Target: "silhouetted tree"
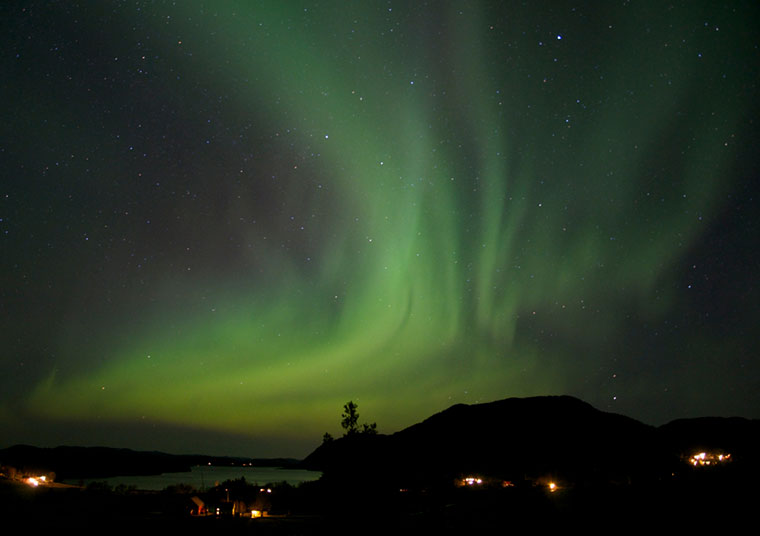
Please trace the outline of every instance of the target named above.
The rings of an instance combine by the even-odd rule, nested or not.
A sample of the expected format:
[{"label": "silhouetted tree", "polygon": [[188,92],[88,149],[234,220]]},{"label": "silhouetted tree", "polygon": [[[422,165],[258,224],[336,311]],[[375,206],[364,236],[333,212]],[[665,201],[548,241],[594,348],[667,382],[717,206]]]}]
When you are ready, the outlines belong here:
[{"label": "silhouetted tree", "polygon": [[[341,425],[344,430],[344,437],[360,434],[377,435],[377,423],[363,423],[360,429],[358,421],[359,415],[358,410],[358,405],[352,401],[350,401],[344,405],[342,416]],[[327,431],[322,438],[323,444],[329,443],[334,440],[333,436]]]},{"label": "silhouetted tree", "polygon": [[362,433],[372,435],[376,435],[377,433],[377,427],[376,423],[370,423],[372,424],[364,423],[362,426]]},{"label": "silhouetted tree", "polygon": [[357,411],[358,405],[350,401],[344,405],[344,410],[342,417],[341,425],[345,431],[344,435],[349,436],[358,433],[358,419],[359,415]]},{"label": "silhouetted tree", "polygon": [[349,401],[344,407],[341,424],[345,431],[344,436],[349,436],[359,434],[377,435],[377,427],[376,423],[363,423],[360,429],[358,423],[359,414],[357,410],[359,406],[352,401]]}]

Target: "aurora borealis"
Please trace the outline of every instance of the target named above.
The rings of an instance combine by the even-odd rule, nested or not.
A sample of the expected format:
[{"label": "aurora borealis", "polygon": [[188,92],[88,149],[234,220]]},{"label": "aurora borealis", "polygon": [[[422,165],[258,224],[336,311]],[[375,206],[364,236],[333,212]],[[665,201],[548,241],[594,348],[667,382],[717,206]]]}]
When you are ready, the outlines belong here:
[{"label": "aurora borealis", "polygon": [[651,424],[699,414],[760,417],[758,270],[758,8],[755,2],[288,2],[7,2],[0,7],[3,47],[0,219],[0,317],[2,321],[0,419],[6,443],[88,444],[268,456],[305,456],[326,431],[338,433],[340,408],[349,399],[384,433],[399,430],[451,405],[542,394],[569,394]]}]

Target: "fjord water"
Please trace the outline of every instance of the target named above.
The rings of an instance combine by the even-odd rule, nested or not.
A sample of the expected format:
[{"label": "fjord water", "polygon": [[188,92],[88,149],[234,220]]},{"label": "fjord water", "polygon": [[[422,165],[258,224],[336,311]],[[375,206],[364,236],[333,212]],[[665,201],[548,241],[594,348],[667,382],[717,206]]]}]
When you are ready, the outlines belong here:
[{"label": "fjord water", "polygon": [[104,482],[113,487],[121,485],[134,486],[140,490],[162,490],[169,486],[183,484],[192,486],[198,490],[210,488],[227,480],[238,479],[242,477],[249,483],[264,484],[284,481],[292,485],[297,485],[303,482],[317,480],[321,476],[321,472],[304,470],[273,467],[239,467],[217,466],[195,466],[188,472],[165,473],[158,475],[132,476],[124,476],[66,481],[66,483],[73,484],[96,482]]}]

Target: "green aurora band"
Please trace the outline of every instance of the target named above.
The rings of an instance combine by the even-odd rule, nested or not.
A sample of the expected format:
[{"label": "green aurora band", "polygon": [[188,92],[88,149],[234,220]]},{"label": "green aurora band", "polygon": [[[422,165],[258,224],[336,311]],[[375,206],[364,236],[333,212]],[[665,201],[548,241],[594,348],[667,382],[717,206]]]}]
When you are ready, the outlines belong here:
[{"label": "green aurora band", "polygon": [[[455,403],[570,392],[600,404],[622,387],[628,399],[639,401],[657,380],[634,364],[667,350],[630,342],[630,325],[655,324],[678,307],[683,264],[723,205],[750,96],[741,94],[742,79],[716,54],[721,46],[741,46],[737,18],[703,27],[707,14],[684,8],[660,20],[617,7],[568,24],[558,11],[539,14],[469,3],[443,3],[434,11],[351,2],[319,9],[288,1],[255,8],[245,1],[217,12],[197,2],[181,2],[168,33],[161,6],[141,21],[166,38],[152,42],[152,51],[218,99],[219,120],[235,129],[246,121],[257,124],[248,141],[259,162],[229,163],[230,147],[212,148],[199,160],[196,179],[217,187],[214,219],[200,241],[210,255],[226,255],[225,240],[247,245],[221,270],[203,266],[175,277],[168,271],[150,280],[153,303],[125,305],[120,315],[88,324],[71,321],[59,336],[56,367],[19,404],[26,416],[86,422],[150,422],[315,442],[326,429],[335,434],[341,405],[352,398],[383,433],[395,430]],[[684,31],[701,32],[702,57],[676,42],[672,22]],[[695,335],[688,352],[714,352],[714,344]],[[86,365],[65,367],[67,353],[87,353]],[[608,379],[616,372],[627,374],[616,387]],[[157,100],[174,99],[168,88]]]}]

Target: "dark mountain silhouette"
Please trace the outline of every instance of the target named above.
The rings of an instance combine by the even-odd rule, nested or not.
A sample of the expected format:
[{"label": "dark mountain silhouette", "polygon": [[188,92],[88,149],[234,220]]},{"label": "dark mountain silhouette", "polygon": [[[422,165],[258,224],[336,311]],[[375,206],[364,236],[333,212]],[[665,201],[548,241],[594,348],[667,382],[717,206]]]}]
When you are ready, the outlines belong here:
[{"label": "dark mountain silhouette", "polygon": [[[648,482],[669,474],[683,463],[682,458],[697,442],[703,422],[677,421],[659,429],[621,415],[601,411],[582,401],[569,396],[513,398],[477,405],[455,405],[417,424],[391,435],[345,437],[320,446],[304,460],[303,467],[324,471],[329,478],[354,480],[364,479],[396,485],[434,484],[472,474],[513,481],[522,481],[549,478],[578,484]],[[758,421],[713,419],[708,421],[713,432],[707,432],[715,448],[735,449],[750,436],[757,438]]]},{"label": "dark mountain silhouette", "polygon": [[662,426],[659,429],[668,443],[676,449],[684,451],[691,450],[697,451],[704,450],[723,450],[737,455],[754,454],[760,452],[760,421],[735,417],[731,418],[709,417],[687,419],[678,419]]}]

